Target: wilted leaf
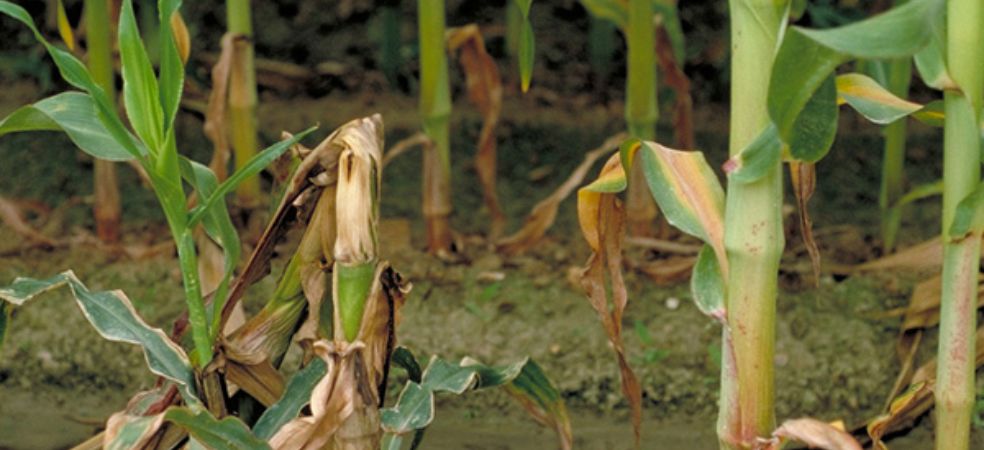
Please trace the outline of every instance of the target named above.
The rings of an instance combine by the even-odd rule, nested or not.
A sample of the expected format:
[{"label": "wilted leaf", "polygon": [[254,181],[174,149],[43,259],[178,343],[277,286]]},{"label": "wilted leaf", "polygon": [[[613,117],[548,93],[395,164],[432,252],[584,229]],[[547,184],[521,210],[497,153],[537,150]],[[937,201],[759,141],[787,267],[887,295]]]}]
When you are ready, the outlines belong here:
[{"label": "wilted leaf", "polygon": [[234,53],[233,47],[234,34],[228,33],[223,36],[221,43],[222,50],[218,60],[211,70],[212,89],[209,94],[203,129],[205,134],[213,144],[213,155],[209,166],[220,181],[227,178],[227,168],[231,153],[226,122],[226,115],[229,77]]},{"label": "wilted leaf", "polygon": [[533,29],[529,17],[529,11],[533,0],[512,0],[516,5],[522,14],[523,22],[521,26],[521,32],[519,44],[519,51],[517,55],[521,78],[521,89],[524,93],[528,91],[531,81],[535,56],[535,43]]},{"label": "wilted leaf", "polygon": [[522,228],[515,233],[500,240],[496,244],[498,250],[508,255],[516,255],[524,252],[536,244],[553,224],[560,204],[576,188],[580,185],[590,169],[598,159],[619,145],[627,137],[623,132],[609,138],[599,147],[587,153],[581,164],[577,166],[570,176],[552,194],[535,205],[526,219]]},{"label": "wilted leaf", "polygon": [[695,303],[700,311],[706,315],[716,319],[722,323],[726,321],[725,298],[725,288],[724,281],[717,259],[713,250],[709,245],[705,245],[700,252],[693,270],[691,278],[691,289]]},{"label": "wilted leaf", "polygon": [[612,155],[595,182],[578,190],[578,215],[582,231],[593,252],[581,277],[581,284],[588,296],[590,302],[600,318],[619,363],[623,393],[630,405],[636,442],[640,440],[641,414],[641,387],[626,358],[621,335],[622,319],[627,302],[627,294],[621,272],[623,228],[625,211],[615,194],[625,188],[625,175],[619,155]]},{"label": "wilted leaf", "polygon": [[395,405],[391,408],[382,409],[381,416],[384,429],[389,433],[400,435],[427,427],[434,419],[434,397],[432,391],[411,380],[403,389]]},{"label": "wilted leaf", "polygon": [[892,431],[901,424],[914,419],[922,414],[933,404],[933,383],[923,381],[914,383],[904,392],[892,401],[887,412],[868,422],[867,431],[873,442],[873,448],[880,450],[888,450],[888,447],[884,445],[881,439],[884,435]]},{"label": "wilted leaf", "polygon": [[482,186],[485,204],[491,216],[490,238],[495,239],[500,237],[506,218],[500,207],[496,191],[496,178],[497,156],[495,131],[500,116],[502,100],[502,85],[500,75],[494,59],[487,53],[485,44],[478,26],[473,24],[447,30],[448,47],[451,52],[460,51],[459,60],[465,73],[467,90],[469,98],[478,108],[483,117],[483,126],[480,133],[474,164]]},{"label": "wilted leaf", "polygon": [[164,414],[158,414],[150,416],[132,416],[121,412],[112,415],[108,420],[103,438],[103,447],[107,450],[120,450],[141,449],[151,441],[164,422]]},{"label": "wilted leaf", "polygon": [[[939,323],[942,278],[939,274],[918,283],[911,294],[909,303],[905,309],[905,313],[902,325],[902,331],[906,331],[934,326]],[[983,287],[978,288],[978,307],[984,306],[984,297],[979,296]]]},{"label": "wilted leaf", "polygon": [[922,105],[899,98],[869,77],[858,73],[850,73],[836,76],[836,84],[839,104],[847,103],[873,123],[883,125],[888,124],[914,113],[922,109]]},{"label": "wilted leaf", "polygon": [[909,247],[878,259],[861,264],[854,267],[855,272],[886,270],[903,268],[908,269],[937,269],[942,266],[943,250],[939,238],[934,238],[927,241]]},{"label": "wilted leaf", "polygon": [[811,259],[815,281],[815,286],[819,288],[820,282],[821,260],[819,249],[814,239],[812,221],[809,214],[808,203],[815,191],[816,183],[815,164],[795,161],[790,161],[789,166],[791,181],[797,202],[797,207],[799,214],[799,221],[802,238]]},{"label": "wilted leaf", "polygon": [[804,443],[809,447],[827,450],[862,450],[861,445],[849,434],[843,430],[843,425],[830,424],[811,418],[799,418],[785,421],[780,427],[773,432],[773,436],[777,438],[772,445],[765,447],[769,450],[781,448],[781,441],[792,440]]},{"label": "wilted leaf", "polygon": [[[799,150],[792,140],[803,130],[801,120],[814,121],[810,118],[801,119],[801,115],[809,115],[804,111],[810,101],[823,105],[834,103],[834,89],[822,90],[836,67],[852,58],[883,59],[908,57],[925,47],[930,40],[933,23],[943,2],[938,0],[914,0],[871,18],[840,27],[822,30],[813,30],[795,26],[787,28],[773,65],[768,106],[770,116],[776,124],[780,135],[796,156]],[[813,163],[826,153],[826,142],[803,141],[799,144],[809,146],[797,157]],[[825,130],[824,136],[831,134]],[[829,124],[829,119],[822,122]]]}]

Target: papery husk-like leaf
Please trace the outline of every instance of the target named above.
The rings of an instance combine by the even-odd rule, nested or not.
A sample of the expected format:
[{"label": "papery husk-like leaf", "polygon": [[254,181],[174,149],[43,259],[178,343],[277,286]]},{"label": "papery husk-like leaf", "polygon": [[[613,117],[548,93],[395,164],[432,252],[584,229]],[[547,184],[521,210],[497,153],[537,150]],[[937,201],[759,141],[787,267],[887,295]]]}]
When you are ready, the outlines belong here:
[{"label": "papery husk-like leaf", "polygon": [[797,201],[797,209],[799,213],[799,223],[803,241],[810,257],[813,270],[815,287],[820,287],[821,260],[820,252],[813,234],[813,224],[809,214],[808,203],[815,191],[816,185],[816,173],[815,164],[796,161],[790,161],[789,166],[792,187]]},{"label": "papery husk-like leaf", "polygon": [[882,442],[882,437],[895,429],[900,425],[912,420],[926,412],[933,403],[933,382],[921,381],[911,384],[908,389],[892,401],[886,413],[875,418],[868,422],[867,431],[872,440],[873,448],[877,450],[888,450],[887,446]]},{"label": "papery husk-like leaf", "polygon": [[508,255],[515,255],[523,253],[534,246],[543,237],[554,222],[560,203],[568,197],[572,191],[580,185],[590,169],[597,160],[609,152],[628,137],[623,132],[609,138],[599,147],[585,154],[583,161],[572,173],[552,194],[535,205],[526,219],[521,229],[511,235],[499,240],[496,244],[498,250]]},{"label": "papery husk-like leaf", "polygon": [[787,420],[773,432],[773,438],[769,444],[765,446],[763,450],[778,450],[785,441],[796,441],[804,443],[810,448],[829,450],[862,450],[861,445],[849,434],[845,432],[842,422],[828,423],[812,418],[800,418]]},{"label": "papery husk-like leaf", "polygon": [[[905,313],[902,325],[902,332],[918,329],[931,327],[939,323],[942,279],[940,275],[936,275],[917,284],[910,297],[909,303],[905,309]],[[978,286],[978,307],[984,306],[984,286]]]},{"label": "papery husk-like leaf", "polygon": [[311,398],[312,415],[293,420],[280,429],[270,440],[271,447],[276,450],[320,450],[324,448],[351,449],[377,448],[381,438],[379,424],[378,399],[375,391],[362,381],[368,375],[362,350],[366,347],[362,343],[332,342],[322,340],[311,345],[315,354],[327,363],[327,373],[313,390]]},{"label": "papery husk-like leaf", "polygon": [[245,364],[231,360],[226,360],[224,367],[225,375],[224,379],[228,385],[233,385],[228,388],[229,396],[234,393],[232,386],[240,388],[267,408],[273,405],[282,397],[285,388],[283,376],[273,367],[269,361],[265,361],[255,364]]},{"label": "papery husk-like leaf", "polygon": [[445,34],[450,52],[459,52],[459,60],[465,74],[468,97],[476,105],[483,117],[483,125],[479,135],[478,146],[474,162],[476,171],[482,186],[484,202],[491,216],[489,237],[494,240],[501,235],[506,219],[500,206],[496,191],[497,157],[495,130],[499,120],[502,102],[502,82],[495,60],[487,53],[485,43],[477,25],[472,24],[461,27],[449,29]]},{"label": "papery husk-like leaf", "polygon": [[582,275],[581,282],[591,304],[600,318],[617,358],[621,375],[622,391],[629,403],[632,414],[632,421],[636,443],[640,441],[641,415],[641,387],[627,360],[621,334],[622,319],[627,302],[627,294],[621,271],[622,258],[621,249],[624,230],[625,211],[615,193],[625,188],[625,175],[619,155],[613,155],[605,165],[596,182],[578,190],[578,213],[582,231],[592,250],[592,254]]}]

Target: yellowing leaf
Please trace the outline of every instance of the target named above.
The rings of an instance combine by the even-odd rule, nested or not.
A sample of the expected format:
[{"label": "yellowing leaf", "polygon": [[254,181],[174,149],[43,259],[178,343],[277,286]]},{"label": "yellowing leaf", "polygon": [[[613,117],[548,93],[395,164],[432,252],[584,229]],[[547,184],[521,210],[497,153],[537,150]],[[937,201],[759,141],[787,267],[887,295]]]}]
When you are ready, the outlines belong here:
[{"label": "yellowing leaf", "polygon": [[838,96],[838,104],[848,103],[856,110],[871,121],[878,124],[888,124],[922,109],[922,105],[899,98],[880,85],[874,80],[857,72],[836,76],[836,85]]},{"label": "yellowing leaf", "polygon": [[65,8],[62,0],[57,0],[57,23],[59,34],[69,50],[74,51],[75,47],[75,42],[74,33],[68,20]]}]

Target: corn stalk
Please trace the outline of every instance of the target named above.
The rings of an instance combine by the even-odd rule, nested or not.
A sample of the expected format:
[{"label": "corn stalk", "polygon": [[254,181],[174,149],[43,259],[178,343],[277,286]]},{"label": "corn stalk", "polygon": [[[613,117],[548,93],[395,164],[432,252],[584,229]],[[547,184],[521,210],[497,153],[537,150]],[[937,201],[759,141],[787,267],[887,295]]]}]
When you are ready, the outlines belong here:
[{"label": "corn stalk", "polygon": [[[980,230],[959,230],[959,215],[965,199],[970,199],[981,181],[980,160],[981,141],[979,116],[984,95],[984,50],[979,45],[984,39],[984,4],[974,0],[947,0],[946,66],[952,79],[961,90],[945,90],[944,173],[942,236],[944,247],[939,352],[940,357],[935,394],[937,405],[936,449],[952,450],[969,449],[970,421],[975,399],[975,342],[977,285],[980,251]],[[980,208],[972,204],[972,216]]]},{"label": "corn stalk", "polygon": [[[229,110],[235,165],[237,169],[241,168],[256,154],[258,146],[256,109],[257,101],[257,92],[254,63],[253,34],[250,0],[227,0],[227,32],[245,36],[249,39],[236,39],[235,45],[242,48],[237,53],[242,58],[237,58],[237,63],[230,72],[229,91]],[[241,205],[246,208],[256,207],[259,200],[260,188],[258,176],[253,176],[243,181],[237,188],[237,197]]]},{"label": "corn stalk", "polygon": [[[115,91],[110,22],[109,0],[86,0],[84,6],[85,20],[87,24],[87,65],[94,80],[110,98],[116,98]],[[121,217],[120,197],[115,165],[111,161],[96,159],[94,163],[94,213],[98,238],[104,242],[113,243],[119,240]]]},{"label": "corn stalk", "polygon": [[[655,140],[655,127],[658,117],[656,82],[655,39],[654,12],[651,0],[628,0],[628,21],[625,28],[627,48],[627,77],[625,115],[630,136],[638,139],[650,141]],[[630,176],[626,205],[627,223],[627,231],[629,235],[640,236],[652,235],[657,209],[644,178],[641,165],[636,165]]]},{"label": "corn stalk", "polygon": [[451,108],[447,56],[445,50],[445,6],[443,0],[418,0],[418,11],[421,89],[419,103],[424,130],[433,143],[433,151],[424,151],[423,175],[424,179],[423,198],[423,212],[426,220],[428,251],[435,254],[450,254],[452,247],[452,236],[449,219],[452,210],[450,185],[451,180],[450,141],[450,118]]}]

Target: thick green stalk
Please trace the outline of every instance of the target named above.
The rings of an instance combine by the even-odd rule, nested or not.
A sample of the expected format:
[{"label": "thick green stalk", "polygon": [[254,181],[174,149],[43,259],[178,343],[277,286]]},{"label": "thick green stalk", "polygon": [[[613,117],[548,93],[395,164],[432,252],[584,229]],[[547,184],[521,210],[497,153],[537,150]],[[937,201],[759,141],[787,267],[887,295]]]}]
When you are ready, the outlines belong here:
[{"label": "thick green stalk", "polygon": [[[629,20],[625,31],[627,46],[627,79],[625,115],[629,133],[632,137],[650,141],[655,140],[655,127],[658,117],[656,90],[655,33],[652,4],[650,0],[629,0]],[[626,208],[629,235],[646,235],[651,234],[656,213],[656,206],[643,175],[643,167],[638,163],[631,172]]]},{"label": "thick green stalk", "polygon": [[427,222],[428,248],[433,253],[447,252],[452,243],[449,221],[451,210],[450,185],[451,168],[450,157],[450,136],[449,121],[451,109],[447,58],[445,48],[445,21],[444,0],[418,0],[418,11],[421,89],[420,96],[420,113],[423,119],[424,131],[433,142],[433,151],[425,151],[424,172],[423,212]]},{"label": "thick green stalk", "polygon": [[[725,244],[730,269],[727,282],[727,324],[724,331],[721,398],[717,433],[722,447],[730,449],[752,448],[757,437],[767,437],[774,428],[774,366],[775,316],[778,268],[784,244],[781,213],[782,201],[782,181],[781,166],[778,162],[762,178],[750,183],[741,183],[729,179],[725,218]],[[773,0],[730,0],[732,38],[730,139],[729,150],[733,156],[748,144],[768,125],[767,98],[769,82],[780,27],[785,19],[783,11]]]},{"label": "thick green stalk", "polygon": [[[111,23],[108,5],[110,0],[86,0],[84,4],[85,19],[87,24],[105,24],[101,26],[87,26],[87,66],[94,80],[106,93],[109,98],[115,98],[114,70],[112,58],[111,29],[107,24]],[[121,218],[121,207],[115,165],[109,161],[96,159],[94,163],[94,213],[98,238],[104,242],[111,243],[118,241]]]},{"label": "thick green stalk", "polygon": [[948,235],[957,206],[980,182],[980,133],[978,115],[984,88],[984,49],[979,45],[984,39],[984,5],[978,0],[947,0],[947,65],[951,76],[964,92],[947,91],[944,98],[946,119],[944,134],[944,182],[942,232],[944,252],[941,299],[941,313],[937,376],[935,394],[937,415],[936,446],[937,450],[964,450],[969,448],[970,423],[975,397],[975,344],[977,285],[980,251],[980,236],[976,234],[961,238]]},{"label": "thick green stalk", "polygon": [[[253,29],[251,21],[251,10],[249,0],[227,0],[227,32],[245,35],[250,39],[235,44],[245,46],[242,52],[236,54],[241,56],[236,66],[231,70],[229,92],[229,114],[235,163],[238,170],[255,155],[258,147],[256,115],[257,93],[254,62],[253,37]],[[237,188],[237,196],[240,203],[247,208],[256,206],[260,196],[259,176],[253,176],[243,181]]]}]

